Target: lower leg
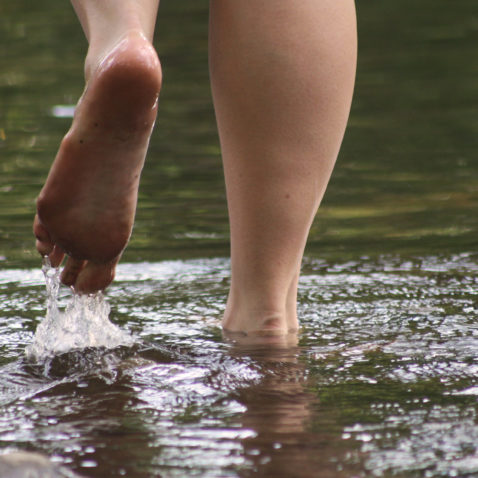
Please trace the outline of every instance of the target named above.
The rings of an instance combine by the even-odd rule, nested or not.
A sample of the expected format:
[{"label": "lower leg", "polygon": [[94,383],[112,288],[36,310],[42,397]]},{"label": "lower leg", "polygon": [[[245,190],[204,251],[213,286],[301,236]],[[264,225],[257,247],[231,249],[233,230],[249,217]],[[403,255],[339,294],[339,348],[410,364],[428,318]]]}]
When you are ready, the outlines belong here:
[{"label": "lower leg", "polygon": [[131,233],[135,212],[139,179],[156,115],[157,102],[161,81],[160,63],[150,42],[157,8],[157,0],[143,0],[119,2],[90,0],[74,0],[74,5],[90,43],[85,68],[87,84],[85,91],[76,108],[72,125],[62,142],[45,184],[38,198],[34,228],[39,252],[49,256],[54,265],[59,265],[66,253],[69,257],[62,274],[63,283],[74,286],[79,292],[92,292],[105,288],[113,278],[116,265]]},{"label": "lower leg", "polygon": [[231,230],[231,257],[232,279],[223,325],[227,330],[251,333],[283,333],[297,328],[296,295],[302,255],[312,221],[324,193],[340,147],[349,112],[355,75],[356,53],[355,14],[353,0],[313,0],[255,1],[253,6],[234,0],[211,0],[210,47],[212,87],[223,157]]},{"label": "lower leg", "polygon": [[73,6],[87,38],[89,45],[88,55],[85,62],[85,72],[88,80],[89,73],[106,54],[129,32],[134,31],[139,32],[152,44],[159,0],[106,0],[71,0]]}]

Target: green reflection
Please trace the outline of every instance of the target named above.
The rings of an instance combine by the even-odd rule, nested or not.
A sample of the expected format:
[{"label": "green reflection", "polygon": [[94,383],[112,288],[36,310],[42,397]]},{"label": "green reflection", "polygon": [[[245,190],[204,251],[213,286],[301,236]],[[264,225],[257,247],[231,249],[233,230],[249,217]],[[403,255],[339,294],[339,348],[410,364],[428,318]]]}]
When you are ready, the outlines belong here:
[{"label": "green reflection", "polygon": [[[321,210],[311,231],[307,255],[358,256],[382,252],[423,253],[473,250],[477,231],[478,163],[474,158],[478,143],[477,89],[478,71],[474,61],[478,32],[478,16],[473,13],[471,0],[421,2],[385,0],[375,5],[360,1],[357,6],[360,46],[356,91],[349,125],[340,157]],[[160,112],[143,176],[134,236],[125,254],[126,261],[153,260],[182,257],[224,256],[228,254],[228,225],[220,154],[208,81],[207,58],[207,1],[187,0],[180,2],[162,2],[155,39],[165,73]],[[0,195],[2,204],[0,222],[0,255],[5,266],[32,266],[38,263],[30,230],[36,196],[46,176],[60,140],[71,120],[52,115],[54,105],[74,105],[83,88],[82,63],[87,45],[70,5],[49,0],[35,5],[22,0],[0,6],[0,40],[5,47],[0,54]]]}]

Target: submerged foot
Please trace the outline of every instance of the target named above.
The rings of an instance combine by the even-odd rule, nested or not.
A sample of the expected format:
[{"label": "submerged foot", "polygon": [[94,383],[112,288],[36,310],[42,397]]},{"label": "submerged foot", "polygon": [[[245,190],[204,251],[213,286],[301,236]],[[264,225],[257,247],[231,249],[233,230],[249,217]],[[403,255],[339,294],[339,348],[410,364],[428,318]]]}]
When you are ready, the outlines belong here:
[{"label": "submerged foot", "polygon": [[238,306],[235,311],[234,309],[227,307],[222,322],[224,337],[240,344],[257,345],[268,345],[295,346],[298,341],[298,324],[296,315],[292,310],[289,314],[253,309],[244,314]]},{"label": "submerged foot", "polygon": [[240,277],[235,279],[233,268],[232,272],[231,285],[225,311],[222,320],[222,324],[224,336],[239,343],[246,344],[293,345],[297,343],[299,326],[297,314],[297,291],[298,273],[288,280],[257,280],[255,274],[250,274],[244,279]]},{"label": "submerged foot", "polygon": [[69,256],[62,274],[62,282],[73,287],[79,292],[88,293],[103,289],[113,280],[116,265],[129,239],[133,226],[140,176],[157,110],[157,100],[161,84],[161,70],[158,58],[151,44],[139,33],[132,32],[119,42],[89,75],[85,91],[76,108],[72,125],[62,142],[45,184],[38,198],[34,228],[38,251],[43,255],[49,255],[52,265],[59,266],[65,254]]}]

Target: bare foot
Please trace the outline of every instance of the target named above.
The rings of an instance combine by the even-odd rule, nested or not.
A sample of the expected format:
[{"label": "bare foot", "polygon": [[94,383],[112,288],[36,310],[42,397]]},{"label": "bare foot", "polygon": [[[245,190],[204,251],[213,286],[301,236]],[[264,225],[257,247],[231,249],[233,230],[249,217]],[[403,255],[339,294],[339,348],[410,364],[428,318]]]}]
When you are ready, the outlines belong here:
[{"label": "bare foot", "polygon": [[240,342],[275,343],[294,341],[299,328],[297,313],[297,293],[298,273],[288,284],[282,285],[280,281],[257,281],[252,285],[244,280],[234,282],[234,269],[232,275],[231,287],[222,321],[223,332],[231,336],[239,337],[242,333],[243,338]]},{"label": "bare foot", "polygon": [[222,322],[223,332],[224,336],[244,344],[275,344],[296,343],[297,339],[298,326],[297,315],[293,312],[287,314],[268,311],[250,310],[245,313],[241,311],[239,307],[234,310],[228,306],[223,317]]},{"label": "bare foot", "polygon": [[161,69],[157,55],[150,43],[140,33],[130,32],[110,52],[89,75],[85,92],[78,103],[71,128],[64,138],[44,186],[38,198],[34,228],[38,251],[43,255],[48,255],[53,265],[60,265],[66,253],[69,257],[62,274],[63,283],[74,286],[78,292],[88,293],[103,289],[113,280],[116,265],[130,237],[134,220],[140,176],[157,110],[157,100],[161,84]]},{"label": "bare foot", "polygon": [[262,330],[258,332],[254,331],[246,333],[247,332],[232,332],[227,329],[223,329],[222,334],[223,338],[239,346],[266,346],[266,350],[271,350],[286,349],[298,346],[299,339],[298,330],[288,332],[290,331],[285,330],[281,331],[277,330],[271,333],[267,331]]}]

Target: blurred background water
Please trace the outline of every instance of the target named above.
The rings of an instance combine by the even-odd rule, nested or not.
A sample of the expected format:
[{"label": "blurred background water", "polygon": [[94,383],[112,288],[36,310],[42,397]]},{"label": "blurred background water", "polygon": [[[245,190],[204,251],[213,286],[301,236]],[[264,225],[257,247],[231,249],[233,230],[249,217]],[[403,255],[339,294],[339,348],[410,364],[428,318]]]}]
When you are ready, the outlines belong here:
[{"label": "blurred background water", "polygon": [[358,1],[359,59],[356,89],[349,125],[337,166],[309,239],[299,291],[299,308],[302,326],[298,347],[269,349],[232,343],[223,338],[217,323],[224,306],[229,280],[227,215],[220,154],[208,82],[207,59],[207,1],[200,0],[162,1],[155,42],[162,61],[165,78],[159,115],[141,185],[135,230],[116,279],[108,294],[112,320],[140,339],[136,348],[66,354],[38,368],[25,363],[24,351],[45,311],[44,285],[31,231],[34,203],[83,87],[82,64],[87,45],[70,5],[49,0],[37,3],[18,0],[0,5],[0,362],[0,449],[37,451],[87,477],[111,477],[374,476],[478,476],[478,334],[477,319],[478,145],[478,12],[472,0]]}]

